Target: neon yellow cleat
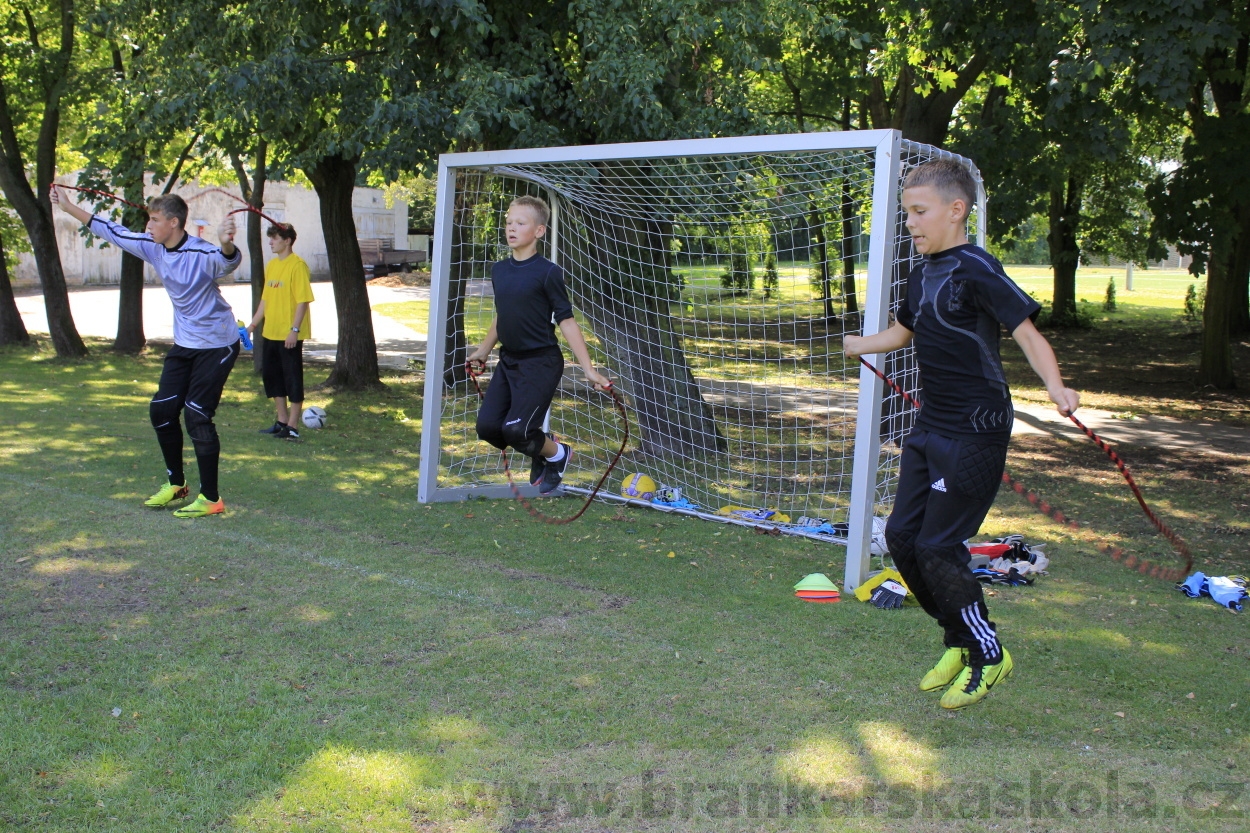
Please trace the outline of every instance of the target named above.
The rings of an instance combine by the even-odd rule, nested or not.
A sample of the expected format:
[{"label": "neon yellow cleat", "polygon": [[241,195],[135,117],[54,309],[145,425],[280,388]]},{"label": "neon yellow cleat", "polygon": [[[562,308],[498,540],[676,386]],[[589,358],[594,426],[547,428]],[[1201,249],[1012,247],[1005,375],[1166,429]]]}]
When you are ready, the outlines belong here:
[{"label": "neon yellow cleat", "polygon": [[951,647],[947,649],[935,666],[926,673],[919,685],[921,691],[932,691],[950,684],[967,665],[967,649]]},{"label": "neon yellow cleat", "polygon": [[1013,662],[1008,652],[1003,648],[1003,658],[998,664],[981,667],[966,666],[959,674],[940,700],[940,704],[944,709],[958,710],[979,702],[989,693],[990,688],[1009,677],[1013,670]]},{"label": "neon yellow cleat", "polygon": [[224,500],[219,498],[216,502],[209,501],[201,494],[190,504],[174,511],[174,516],[181,518],[195,518],[224,513]]},{"label": "neon yellow cleat", "polygon": [[173,501],[184,499],[189,495],[189,489],[186,485],[178,486],[167,483],[156,493],[147,499],[144,503],[145,507],[157,508],[161,508],[166,506]]}]

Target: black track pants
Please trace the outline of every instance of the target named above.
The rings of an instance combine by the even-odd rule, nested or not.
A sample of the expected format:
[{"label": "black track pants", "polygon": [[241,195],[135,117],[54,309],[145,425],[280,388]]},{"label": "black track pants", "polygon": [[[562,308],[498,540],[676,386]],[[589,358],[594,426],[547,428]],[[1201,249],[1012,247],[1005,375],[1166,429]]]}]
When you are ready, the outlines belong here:
[{"label": "black track pants", "polygon": [[944,628],[946,647],[968,648],[972,665],[995,664],[1002,658],[994,623],[989,620],[981,585],[969,569],[970,555],[964,541],[976,535],[995,498],[1005,465],[1006,444],[983,445],[916,430],[905,439],[902,452],[899,481],[894,506],[885,531],[889,552],[903,578],[924,609]]},{"label": "black track pants", "polygon": [[534,353],[517,356],[502,350],[479,410],[476,427],[479,438],[502,450],[509,446],[531,458],[540,454],[546,439],[543,430],[544,421],[562,377],[565,364],[563,354],[557,346]]}]

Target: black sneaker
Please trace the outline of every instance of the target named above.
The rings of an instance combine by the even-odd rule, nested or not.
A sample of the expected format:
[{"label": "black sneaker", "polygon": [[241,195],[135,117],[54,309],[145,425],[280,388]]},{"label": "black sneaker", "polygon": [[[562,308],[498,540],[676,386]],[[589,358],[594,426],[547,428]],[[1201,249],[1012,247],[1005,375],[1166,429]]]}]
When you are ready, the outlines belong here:
[{"label": "black sneaker", "polygon": [[571,446],[566,443],[558,443],[564,450],[564,456],[557,462],[547,461],[543,472],[541,484],[539,488],[540,494],[549,494],[560,486],[565,471],[571,458]]},{"label": "black sneaker", "polygon": [[[545,458],[538,454],[532,458],[530,474],[530,485],[535,486],[539,485],[543,478],[545,468],[547,464]],[[555,440],[554,434],[550,433],[544,434],[548,439]]]},{"label": "black sneaker", "polygon": [[275,421],[271,427],[264,429],[260,429],[259,433],[263,434],[274,435],[280,434],[284,426],[281,422]]},{"label": "black sneaker", "polygon": [[282,429],[274,436],[279,439],[296,440],[296,441],[300,440],[300,436],[298,432],[295,428],[288,426],[282,426]]}]

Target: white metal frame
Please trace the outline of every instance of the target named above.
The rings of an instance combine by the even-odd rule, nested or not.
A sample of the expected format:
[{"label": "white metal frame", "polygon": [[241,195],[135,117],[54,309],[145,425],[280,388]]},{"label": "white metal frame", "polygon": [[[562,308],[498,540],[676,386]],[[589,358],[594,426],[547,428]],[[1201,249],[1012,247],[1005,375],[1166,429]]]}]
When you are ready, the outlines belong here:
[{"label": "white metal frame", "polygon": [[[898,206],[897,178],[901,161],[901,134],[891,129],[684,140],[444,154],[439,161],[429,322],[418,500],[423,503],[459,500],[472,495],[494,498],[509,496],[507,485],[469,488],[437,488],[442,390],[456,172],[467,169],[486,170],[516,176],[520,173],[506,170],[510,164],[608,161],[643,158],[833,150],[874,150],[875,154],[872,219],[868,269],[868,295],[862,331],[866,336],[884,329],[888,324],[893,233]],[[883,383],[866,368],[861,367],[845,575],[846,590],[852,590],[867,578],[880,449],[880,423]],[[984,240],[985,201],[982,189],[978,201],[978,231]],[[552,246],[558,245],[558,199],[553,201]],[[532,487],[524,486],[523,495],[534,491]],[[519,176],[534,182],[532,174]]]}]

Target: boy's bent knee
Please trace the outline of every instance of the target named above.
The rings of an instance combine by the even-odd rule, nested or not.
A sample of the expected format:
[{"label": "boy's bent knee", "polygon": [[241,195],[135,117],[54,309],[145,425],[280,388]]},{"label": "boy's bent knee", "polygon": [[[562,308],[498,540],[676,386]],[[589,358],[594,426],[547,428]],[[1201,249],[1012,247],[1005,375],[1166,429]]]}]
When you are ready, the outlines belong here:
[{"label": "boy's bent knee", "polygon": [[215,425],[210,416],[196,408],[187,407],[184,418],[187,431],[196,450],[197,455],[201,455],[220,452],[220,441]]},{"label": "boy's bent knee", "polygon": [[176,395],[171,397],[151,400],[149,408],[151,424],[158,430],[178,425],[179,416],[182,409],[182,398]]},{"label": "boy's bent knee", "polygon": [[885,537],[888,550],[892,557],[896,562],[899,558],[908,559],[914,556],[917,536],[917,531],[913,529],[901,528],[887,521],[885,532]]},{"label": "boy's bent knee", "polygon": [[526,432],[505,427],[503,431],[503,438],[506,444],[510,446],[520,453],[530,457],[540,456],[546,441],[545,435],[540,432],[527,434]]}]

